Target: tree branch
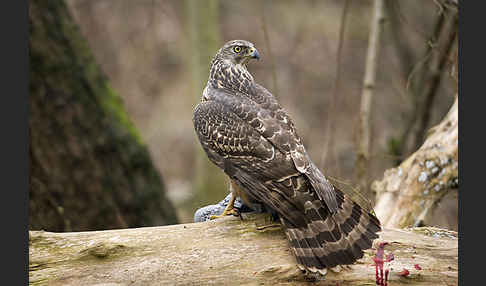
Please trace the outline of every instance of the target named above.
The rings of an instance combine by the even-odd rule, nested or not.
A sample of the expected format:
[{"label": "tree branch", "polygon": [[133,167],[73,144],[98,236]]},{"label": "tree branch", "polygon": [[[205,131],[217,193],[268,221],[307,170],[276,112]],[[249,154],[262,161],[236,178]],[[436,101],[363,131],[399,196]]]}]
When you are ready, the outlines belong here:
[{"label": "tree branch", "polygon": [[[434,100],[437,95],[442,76],[446,70],[446,65],[454,45],[457,32],[457,12],[451,12],[450,19],[447,24],[444,24],[440,32],[439,38],[445,38],[443,46],[438,48],[436,57],[431,65],[431,74],[423,93],[425,99],[422,106],[420,106],[420,116],[418,124],[417,135],[416,133],[414,148],[418,148],[423,142],[425,133],[430,120],[432,106]],[[438,42],[443,39],[437,39]]]},{"label": "tree branch", "polygon": [[377,59],[379,48],[379,44],[383,23],[385,18],[384,13],[384,0],[375,0],[374,9],[374,14],[371,26],[368,46],[365,71],[361,101],[358,138],[357,151],[357,156],[355,170],[357,180],[360,186],[360,190],[365,196],[369,193],[367,172],[369,164],[370,144],[371,132],[370,119],[371,105],[373,94],[375,87],[375,82],[377,66]]},{"label": "tree branch", "polygon": [[399,166],[386,171],[382,180],[373,183],[372,188],[377,194],[376,204],[374,210],[385,227],[401,227],[425,225],[438,225],[452,229],[457,229],[458,150],[458,101],[457,96],[455,102],[447,115],[440,124],[432,128],[426,141],[420,148]]}]

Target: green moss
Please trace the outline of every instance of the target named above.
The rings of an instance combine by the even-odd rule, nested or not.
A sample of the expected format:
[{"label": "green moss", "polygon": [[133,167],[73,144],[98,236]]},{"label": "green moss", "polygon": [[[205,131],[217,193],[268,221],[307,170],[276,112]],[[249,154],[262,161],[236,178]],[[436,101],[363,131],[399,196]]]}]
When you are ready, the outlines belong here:
[{"label": "green moss", "polygon": [[[134,125],[129,118],[123,106],[121,98],[110,85],[107,78],[102,72],[95,60],[88,43],[83,37],[79,28],[70,16],[65,3],[62,2],[58,3],[46,3],[44,9],[56,10],[62,16],[49,18],[44,19],[43,25],[37,25],[36,30],[41,29],[41,35],[38,43],[43,49],[42,57],[50,59],[48,60],[41,60],[43,71],[52,77],[56,87],[61,88],[67,93],[83,94],[88,95],[90,94],[96,96],[104,109],[112,116],[114,120],[121,123],[121,128],[126,130],[133,136],[137,143],[142,144],[142,140]],[[61,29],[45,29],[54,22]],[[45,42],[45,38],[57,39],[58,43]],[[63,80],[67,73],[72,80]],[[51,52],[53,48],[55,52]],[[39,32],[33,34],[39,34]]]},{"label": "green moss", "polygon": [[402,147],[403,143],[400,139],[394,137],[390,137],[389,139],[388,137],[387,145],[389,154],[395,157],[394,162],[395,166],[398,166],[402,161],[400,158],[403,146]]},{"label": "green moss", "polygon": [[140,145],[143,145],[143,142],[136,128],[128,116],[124,108],[123,103],[121,98],[111,86],[107,81],[105,84],[105,92],[106,96],[102,97],[101,103],[104,108],[113,116],[114,116],[116,121],[121,123],[126,129]]}]

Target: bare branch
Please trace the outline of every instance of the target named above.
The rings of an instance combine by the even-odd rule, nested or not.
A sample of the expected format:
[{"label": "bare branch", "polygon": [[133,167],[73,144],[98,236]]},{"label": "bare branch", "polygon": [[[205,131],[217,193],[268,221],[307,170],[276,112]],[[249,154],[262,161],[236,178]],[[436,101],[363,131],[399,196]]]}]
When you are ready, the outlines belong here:
[{"label": "bare branch", "polygon": [[427,127],[429,124],[431,114],[430,113],[434,100],[437,95],[441,79],[444,72],[451,51],[455,42],[457,31],[457,15],[454,11],[449,22],[442,27],[439,37],[445,42],[437,49],[437,55],[433,63],[431,63],[431,71],[432,69],[431,77],[424,91],[424,95],[425,99],[424,103],[421,107],[420,119],[418,125],[417,133],[415,137],[415,148],[418,148],[423,142]]},{"label": "bare branch", "polygon": [[381,32],[383,28],[383,23],[385,19],[384,10],[384,0],[375,0],[374,5],[374,15],[372,19],[367,54],[361,101],[358,138],[357,151],[357,156],[355,170],[357,180],[360,186],[360,190],[365,196],[369,193],[368,182],[368,174],[367,172],[369,164],[371,129],[370,119],[371,111],[371,106],[373,95],[375,89],[377,64],[380,38]]}]

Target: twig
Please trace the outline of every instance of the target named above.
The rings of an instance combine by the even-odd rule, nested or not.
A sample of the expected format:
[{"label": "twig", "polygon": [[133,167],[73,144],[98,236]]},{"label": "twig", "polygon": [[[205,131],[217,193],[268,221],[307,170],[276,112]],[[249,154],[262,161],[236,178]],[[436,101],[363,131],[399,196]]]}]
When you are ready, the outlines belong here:
[{"label": "twig", "polygon": [[411,44],[409,40],[406,36],[407,32],[404,28],[400,19],[399,11],[396,7],[396,1],[385,1],[386,11],[389,21],[388,28],[390,39],[392,39],[395,49],[400,59],[400,63],[401,73],[404,78],[409,74],[413,67],[415,61],[413,52],[411,48]]},{"label": "twig", "polygon": [[412,80],[416,73],[427,63],[430,58],[432,54],[432,49],[431,49],[429,50],[428,50],[425,56],[415,64],[412,70],[408,76],[405,88],[406,92],[410,94],[412,92],[410,89],[410,85],[411,87]]},{"label": "twig", "polygon": [[422,30],[421,30],[414,25],[412,24],[406,19],[401,10],[402,10],[400,5],[399,2],[401,1],[393,1],[395,5],[392,5],[395,7],[397,15],[399,16],[400,21],[402,21],[405,25],[405,27],[408,27],[414,31],[424,39],[427,39],[427,33]]},{"label": "twig", "polygon": [[[412,132],[419,117],[421,98],[421,94],[426,81],[427,67],[432,59],[434,54],[433,52],[437,47],[437,43],[445,18],[444,14],[440,14],[438,18],[431,36],[426,43],[426,49],[424,57],[417,62],[408,76],[405,88],[405,92],[411,96],[413,108],[412,109],[412,114],[405,127],[399,139],[400,145],[397,154],[402,155],[408,155],[410,151],[415,150],[412,145],[408,148],[409,137],[413,137],[410,141],[414,142],[414,137],[415,133]],[[402,160],[397,160],[396,165],[400,164]],[[415,77],[417,79],[422,79],[419,81],[414,81]]]},{"label": "twig", "polygon": [[449,22],[450,24],[443,27],[441,34],[445,34],[444,37],[446,38],[443,49],[439,49],[437,59],[432,71],[432,78],[424,93],[426,98],[423,107],[421,117],[418,124],[419,124],[414,146],[417,148],[422,144],[426,130],[430,120],[430,113],[431,107],[436,96],[437,95],[442,75],[450,53],[455,42],[455,38],[457,33],[457,14],[454,14]]}]

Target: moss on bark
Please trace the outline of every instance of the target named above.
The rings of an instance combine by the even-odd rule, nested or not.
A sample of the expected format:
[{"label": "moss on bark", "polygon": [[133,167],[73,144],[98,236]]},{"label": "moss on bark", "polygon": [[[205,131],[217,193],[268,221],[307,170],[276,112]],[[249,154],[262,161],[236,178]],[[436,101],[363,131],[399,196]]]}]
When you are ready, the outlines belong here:
[{"label": "moss on bark", "polygon": [[29,120],[30,142],[29,150],[30,156],[29,228],[56,231],[71,231],[171,224],[177,222],[174,209],[166,197],[162,179],[152,162],[147,149],[125,111],[121,99],[110,86],[108,80],[94,60],[87,43],[69,12],[64,1],[30,1],[29,13],[30,35],[29,47],[30,57],[30,116]]}]

